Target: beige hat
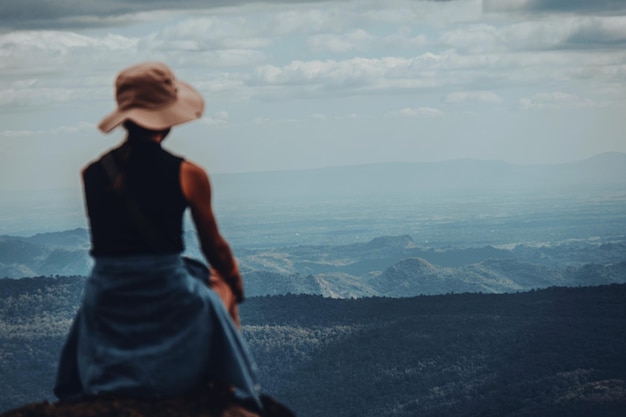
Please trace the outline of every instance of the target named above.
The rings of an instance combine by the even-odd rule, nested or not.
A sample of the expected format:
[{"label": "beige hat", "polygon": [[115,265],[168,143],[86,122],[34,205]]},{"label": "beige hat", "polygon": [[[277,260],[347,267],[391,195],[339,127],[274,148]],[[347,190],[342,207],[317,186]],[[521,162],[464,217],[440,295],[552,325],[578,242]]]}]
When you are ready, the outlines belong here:
[{"label": "beige hat", "polygon": [[107,133],[128,119],[147,129],[156,130],[161,130],[202,117],[204,102],[200,94],[192,87],[186,83],[175,79],[174,74],[168,66],[159,62],[145,62],[129,67],[118,74],[115,84],[118,108],[102,120],[98,126],[101,131]]}]

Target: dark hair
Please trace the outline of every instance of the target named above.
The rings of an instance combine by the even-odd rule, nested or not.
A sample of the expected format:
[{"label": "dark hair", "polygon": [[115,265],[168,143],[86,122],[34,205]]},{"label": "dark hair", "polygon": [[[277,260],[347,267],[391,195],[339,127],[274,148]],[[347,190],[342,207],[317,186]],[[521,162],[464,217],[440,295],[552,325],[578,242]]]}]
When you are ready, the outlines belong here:
[{"label": "dark hair", "polygon": [[161,133],[167,135],[169,132],[170,128],[159,130],[154,130],[145,128],[141,126],[129,119],[128,119],[123,122],[123,127],[127,130],[129,139],[132,138],[136,138],[140,139],[152,136],[157,133]]},{"label": "dark hair", "polygon": [[114,151],[114,157],[117,167],[117,174],[112,184],[113,191],[119,194],[124,192],[126,188],[126,172],[132,152],[138,142],[147,141],[156,134],[161,134],[165,136],[169,133],[170,128],[159,130],[153,130],[145,128],[128,119],[123,122],[123,126],[127,131],[128,135],[126,141],[118,150]]}]

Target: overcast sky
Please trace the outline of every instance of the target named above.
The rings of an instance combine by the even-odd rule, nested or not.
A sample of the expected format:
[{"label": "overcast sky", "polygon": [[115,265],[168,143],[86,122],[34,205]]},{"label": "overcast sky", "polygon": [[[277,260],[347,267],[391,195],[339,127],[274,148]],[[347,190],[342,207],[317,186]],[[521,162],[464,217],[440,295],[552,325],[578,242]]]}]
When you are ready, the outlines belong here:
[{"label": "overcast sky", "polygon": [[601,0],[305,1],[298,1],[31,0],[0,0],[0,189],[78,187],[80,167],[123,139],[122,130],[104,136],[94,126],[115,107],[113,81],[118,71],[139,61],[156,60],[168,63],[179,78],[194,85],[207,100],[204,119],[174,129],[165,146],[205,166],[211,173],[280,170],[398,161],[430,162],[464,158],[493,159],[522,164],[559,163],[582,159],[607,151],[626,152],[626,0]]}]

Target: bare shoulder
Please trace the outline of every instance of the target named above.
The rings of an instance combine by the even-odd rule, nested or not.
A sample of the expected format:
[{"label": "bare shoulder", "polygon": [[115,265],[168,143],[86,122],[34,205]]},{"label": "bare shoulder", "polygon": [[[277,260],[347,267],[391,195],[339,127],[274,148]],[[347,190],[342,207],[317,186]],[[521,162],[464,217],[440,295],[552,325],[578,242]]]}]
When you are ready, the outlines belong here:
[{"label": "bare shoulder", "polygon": [[181,163],[181,175],[180,179],[183,192],[186,198],[190,200],[194,200],[201,196],[208,197],[210,194],[210,184],[208,175],[202,167],[192,162],[186,160]]},{"label": "bare shoulder", "polygon": [[184,160],[181,165],[181,175],[183,178],[183,180],[200,181],[208,181],[208,175],[204,168],[193,162],[186,160]]},{"label": "bare shoulder", "polygon": [[187,173],[188,174],[195,175],[202,174],[206,175],[206,173],[204,169],[199,165],[191,161],[185,159],[185,160],[182,161],[181,169],[182,171]]}]

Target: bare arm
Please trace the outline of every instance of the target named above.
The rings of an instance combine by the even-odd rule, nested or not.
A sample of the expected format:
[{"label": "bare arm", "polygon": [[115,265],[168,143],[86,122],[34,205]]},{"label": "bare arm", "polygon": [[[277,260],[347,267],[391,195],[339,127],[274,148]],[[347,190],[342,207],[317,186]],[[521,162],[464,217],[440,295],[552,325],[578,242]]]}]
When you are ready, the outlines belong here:
[{"label": "bare arm", "polygon": [[211,187],[208,176],[202,168],[188,161],[183,161],[181,168],[181,185],[183,193],[189,203],[193,220],[197,231],[202,251],[209,263],[230,286],[238,302],[243,301],[243,285],[236,261],[227,242],[220,234],[212,208]]}]

